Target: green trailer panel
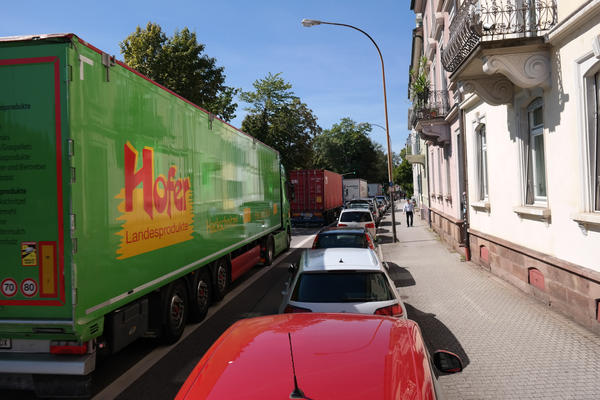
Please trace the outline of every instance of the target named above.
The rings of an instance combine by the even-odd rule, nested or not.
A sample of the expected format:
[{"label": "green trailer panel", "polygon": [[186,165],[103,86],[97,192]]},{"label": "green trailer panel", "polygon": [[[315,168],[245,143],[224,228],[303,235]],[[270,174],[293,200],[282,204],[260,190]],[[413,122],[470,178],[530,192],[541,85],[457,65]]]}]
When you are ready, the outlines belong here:
[{"label": "green trailer panel", "polygon": [[66,50],[64,44],[49,44],[34,52],[24,46],[9,46],[3,49],[0,59],[0,155],[0,252],[3,266],[0,273],[0,317],[5,318],[36,318],[61,319],[70,320],[72,316],[70,285],[70,274],[65,269],[65,250],[69,251],[70,245],[64,242],[68,216],[64,212],[64,196],[69,194],[69,187],[63,183],[68,170],[62,157],[62,151],[66,144],[64,106],[66,100],[65,67]]},{"label": "green trailer panel", "polygon": [[[23,205],[0,203],[0,254],[7,264],[2,270],[2,281],[13,276],[18,284],[29,277],[38,284],[38,292],[28,297],[19,292],[12,297],[0,296],[0,319],[71,320],[83,338],[99,334],[100,329],[89,331],[89,325],[99,324],[106,313],[254,240],[288,226],[287,202],[282,205],[281,171],[278,153],[117,62],[73,35],[51,40],[0,43],[0,154],[0,190],[0,200],[26,199]],[[52,293],[49,263],[41,267],[40,258],[51,255],[55,258],[54,281],[57,290]],[[24,254],[34,242],[38,265],[23,266]],[[10,167],[18,163],[47,166],[7,172]],[[13,60],[44,58],[53,61],[19,64]],[[30,157],[26,163],[9,159],[13,153]],[[0,323],[0,335],[10,330]],[[16,153],[10,146],[24,145]]]}]

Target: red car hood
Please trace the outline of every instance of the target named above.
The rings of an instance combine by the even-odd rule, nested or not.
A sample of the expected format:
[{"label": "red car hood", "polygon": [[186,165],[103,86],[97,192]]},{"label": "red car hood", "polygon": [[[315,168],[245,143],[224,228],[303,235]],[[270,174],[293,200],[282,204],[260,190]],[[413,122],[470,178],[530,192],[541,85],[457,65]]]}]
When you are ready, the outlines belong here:
[{"label": "red car hood", "polygon": [[294,388],[294,380],[288,332],[291,336],[298,385],[307,398],[314,400],[349,399],[435,399],[431,373],[419,329],[413,321],[364,315],[301,313],[269,316],[242,320],[230,327],[212,346],[192,372],[178,394],[177,399],[288,399]]}]

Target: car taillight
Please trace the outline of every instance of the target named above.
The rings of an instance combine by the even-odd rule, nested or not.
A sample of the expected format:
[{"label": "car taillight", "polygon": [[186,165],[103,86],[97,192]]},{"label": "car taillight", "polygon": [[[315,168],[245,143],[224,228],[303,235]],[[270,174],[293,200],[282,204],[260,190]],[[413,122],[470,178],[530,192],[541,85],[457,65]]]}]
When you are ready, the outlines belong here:
[{"label": "car taillight", "polygon": [[74,342],[70,341],[52,341],[50,344],[50,353],[53,354],[78,354],[78,355],[87,353],[87,347],[88,347],[87,343]]},{"label": "car taillight", "polygon": [[388,316],[399,317],[403,316],[403,311],[404,313],[402,306],[399,304],[394,304],[394,305],[383,307],[376,310],[374,314],[377,315],[383,315]]},{"label": "car taillight", "polygon": [[365,234],[369,248],[373,249],[374,251],[374,246],[370,236],[369,234]]},{"label": "car taillight", "polygon": [[367,228],[375,228],[375,224],[373,223],[368,223],[364,226]]},{"label": "car taillight", "polygon": [[313,243],[312,248],[315,249],[318,241],[318,235],[317,235],[314,240]]},{"label": "car taillight", "polygon": [[340,227],[344,227],[348,225],[342,223],[338,223],[339,224],[336,226]]},{"label": "car taillight", "polygon": [[285,308],[284,311],[284,313],[296,313],[313,312],[310,310],[305,308],[293,306],[288,304]]}]

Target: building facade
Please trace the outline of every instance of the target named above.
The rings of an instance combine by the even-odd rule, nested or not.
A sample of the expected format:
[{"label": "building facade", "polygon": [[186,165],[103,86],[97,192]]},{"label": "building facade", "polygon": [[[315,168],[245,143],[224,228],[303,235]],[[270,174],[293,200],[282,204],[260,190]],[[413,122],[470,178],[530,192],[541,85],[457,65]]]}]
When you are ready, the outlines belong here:
[{"label": "building facade", "polygon": [[[424,141],[426,149],[426,158],[424,167],[428,190],[427,204],[428,208],[426,217],[433,230],[450,246],[459,251],[464,251],[465,242],[464,209],[463,195],[465,185],[459,176],[462,169],[460,158],[462,144],[458,106],[460,95],[456,88],[449,85],[449,74],[442,66],[442,51],[449,39],[448,25],[452,10],[451,2],[440,0],[414,0],[410,6],[417,16],[417,27],[413,34],[413,58],[411,62],[410,90],[409,96],[413,105],[409,114],[409,124],[415,135]],[[414,167],[419,173],[421,167]]]},{"label": "building facade", "polygon": [[465,182],[467,254],[476,263],[594,331],[600,332],[600,125],[600,1],[570,0],[445,0],[441,6],[434,0],[427,3],[448,13],[448,39],[441,50],[441,62],[448,75],[448,88],[459,93],[457,106],[458,136],[464,150],[463,171],[458,171],[458,180]]}]

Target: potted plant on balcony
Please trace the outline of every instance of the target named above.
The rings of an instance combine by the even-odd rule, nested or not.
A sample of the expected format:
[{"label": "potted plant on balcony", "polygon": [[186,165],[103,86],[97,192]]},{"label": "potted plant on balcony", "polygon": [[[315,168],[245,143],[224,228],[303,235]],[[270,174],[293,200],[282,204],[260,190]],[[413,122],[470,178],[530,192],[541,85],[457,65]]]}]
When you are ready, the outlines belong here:
[{"label": "potted plant on balcony", "polygon": [[427,58],[422,56],[417,70],[411,70],[410,74],[411,78],[410,88],[412,100],[416,111],[425,109],[428,103],[430,94],[430,82],[428,78]]}]

